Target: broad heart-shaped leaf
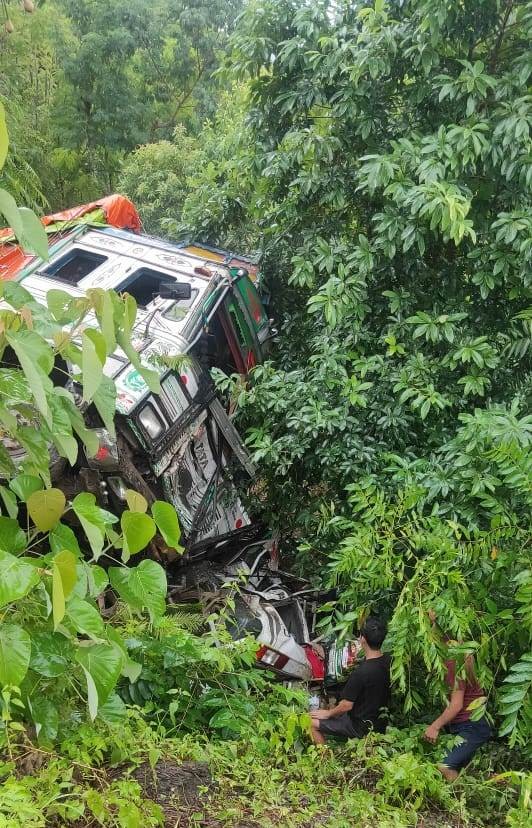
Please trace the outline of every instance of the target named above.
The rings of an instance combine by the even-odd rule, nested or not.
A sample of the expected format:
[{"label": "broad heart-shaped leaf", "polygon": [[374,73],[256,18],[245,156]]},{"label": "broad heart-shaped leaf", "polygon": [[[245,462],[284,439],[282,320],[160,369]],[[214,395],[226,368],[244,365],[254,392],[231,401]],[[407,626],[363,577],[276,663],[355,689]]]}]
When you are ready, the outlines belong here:
[{"label": "broad heart-shaped leaf", "polygon": [[21,330],[7,335],[7,340],[15,352],[29,385],[37,406],[47,424],[51,427],[51,414],[46,395],[52,391],[53,385],[48,375],[52,369],[54,360],[53,353],[50,347],[43,338],[33,331]]},{"label": "broad heart-shaped leaf", "polygon": [[114,643],[120,648],[123,653],[124,657],[121,674],[129,679],[130,683],[135,683],[138,679],[142,671],[142,665],[131,659],[127,650],[126,645],[116,628],[108,625],[106,632],[108,640]]},{"label": "broad heart-shaped leaf", "polygon": [[85,676],[87,687],[87,700],[90,719],[94,720],[97,715],[99,703],[97,687],[92,676],[86,668],[82,667]]},{"label": "broad heart-shaped leaf", "polygon": [[0,189],[0,214],[3,215],[7,223],[11,228],[18,240],[22,234],[23,227],[18,208],[14,199],[8,192],[3,189]]},{"label": "broad heart-shaped leaf", "polygon": [[57,394],[54,388],[54,392],[47,397],[52,416],[52,426],[50,430],[50,434],[46,435],[48,442],[53,441],[60,455],[66,458],[72,466],[75,465],[78,456],[79,450],[78,444],[72,432],[72,424],[70,419],[68,405],[62,394]]},{"label": "broad heart-shaped leaf", "polygon": [[103,375],[103,366],[105,362],[106,354],[106,345],[104,337],[98,331],[90,330],[85,330],[82,335],[82,362],[83,384],[83,399],[86,401],[91,401],[100,385]]},{"label": "broad heart-shaped leaf", "polygon": [[27,631],[18,625],[1,623],[0,628],[0,685],[8,685],[19,686],[25,676],[29,665],[31,652],[31,638]]},{"label": "broad heart-shaped leaf", "polygon": [[0,549],[0,607],[3,607],[24,597],[40,581],[40,576],[37,568],[31,564],[24,561]]},{"label": "broad heart-shaped leaf", "polygon": [[49,259],[48,246],[48,241],[45,229],[33,211],[25,207],[19,207],[19,213],[22,223],[22,233],[19,239],[21,245],[24,249],[36,254],[41,258],[45,260]]},{"label": "broad heart-shaped leaf", "polygon": [[3,104],[0,102],[0,170],[1,170],[5,162],[7,155],[9,145],[9,141],[5,117],[5,110]]},{"label": "broad heart-shaped leaf", "polygon": [[100,327],[101,332],[105,339],[107,347],[107,353],[112,353],[116,348],[116,344],[114,314],[114,307],[112,298],[110,292],[99,288],[95,288],[87,290],[87,296],[93,304]]},{"label": "broad heart-shaped leaf", "polygon": [[77,580],[77,573],[76,569],[77,563],[77,558],[71,551],[64,549],[55,555],[52,562],[53,566],[57,568],[60,575],[65,599],[68,599],[72,593]]},{"label": "broad heart-shaped leaf", "polygon": [[131,307],[134,306],[133,321],[131,321],[131,317],[126,313],[124,317],[125,321],[125,330],[117,331],[117,341],[120,346],[132,364],[141,375],[151,391],[156,394],[160,394],[161,389],[159,372],[145,367],[141,362],[139,355],[132,345],[130,339],[131,329],[134,322],[134,316],[136,312],[136,303],[132,296],[127,296],[124,301],[124,307],[129,308],[129,313],[131,313]]},{"label": "broad heart-shaped leaf", "polygon": [[18,507],[17,500],[15,494],[4,486],[0,484],[0,496],[4,504],[5,510],[7,511],[9,518],[16,519],[18,512]]},{"label": "broad heart-shaped leaf", "polygon": [[116,386],[114,381],[103,374],[100,384],[95,393],[93,398],[93,402],[111,437],[114,438],[116,434],[114,422],[114,418],[116,413]]},{"label": "broad heart-shaped leaf", "polygon": [[21,501],[26,502],[29,496],[33,493],[42,489],[44,487],[41,479],[33,475],[23,474],[19,474],[9,481],[9,487],[17,496]]},{"label": "broad heart-shaped leaf", "polygon": [[121,526],[124,537],[124,552],[128,555],[134,554],[144,549],[154,536],[156,531],[156,527],[155,523],[151,517],[145,514],[138,512],[132,512],[127,510],[122,513],[121,520]]},{"label": "broad heart-shaped leaf", "polygon": [[64,291],[59,289],[50,289],[46,295],[46,301],[49,309],[55,320],[61,324],[66,324],[74,321],[80,316],[79,299]]},{"label": "broad heart-shaped leaf", "polygon": [[49,632],[33,632],[31,639],[31,656],[30,665],[31,669],[43,676],[51,678],[61,675],[70,668],[74,655],[75,650],[71,642],[61,634]]},{"label": "broad heart-shaped leaf", "polygon": [[100,595],[107,586],[109,582],[109,579],[106,571],[100,566],[92,564],[93,565],[88,565],[88,592],[91,597],[96,597]]},{"label": "broad heart-shaped leaf", "polygon": [[115,516],[97,506],[95,496],[90,493],[81,493],[74,498],[72,505],[74,511],[81,523],[90,545],[95,559],[97,559],[101,553],[103,548],[105,536],[105,525],[118,521]]},{"label": "broad heart-shaped leaf", "polygon": [[147,501],[144,496],[133,490],[129,489],[125,491],[125,496],[128,507],[131,512],[135,512],[146,513],[148,505]]},{"label": "broad heart-shaped leaf", "polygon": [[65,598],[63,590],[63,586],[60,572],[56,566],[52,563],[52,606],[54,626],[54,630],[56,630],[65,615]]},{"label": "broad heart-shaped leaf", "polygon": [[50,465],[49,448],[41,430],[37,430],[33,427],[20,426],[17,430],[17,439],[26,451],[28,459],[24,461],[23,466],[24,471],[32,475],[38,475],[48,482],[50,478]]},{"label": "broad heart-shaped leaf", "polygon": [[68,603],[66,608],[68,619],[76,631],[82,635],[98,640],[104,638],[105,628],[103,620],[99,612],[94,605],[85,600],[82,600],[74,595]]},{"label": "broad heart-shaped leaf", "polygon": [[103,705],[99,706],[98,711],[98,716],[109,724],[118,724],[123,721],[127,713],[127,709],[125,704],[117,693],[112,693]]},{"label": "broad heart-shaped leaf", "polygon": [[25,551],[27,544],[27,540],[26,536],[15,519],[9,518],[4,516],[0,516],[0,550],[13,553],[19,553]]},{"label": "broad heart-shaped leaf", "polygon": [[78,560],[76,566],[76,583],[72,592],[71,598],[75,596],[80,599],[84,599],[88,591],[88,565],[83,561]]},{"label": "broad heart-shaped leaf", "polygon": [[179,544],[181,533],[177,515],[173,506],[166,502],[162,501],[155,501],[151,508],[151,512],[159,530],[165,541],[168,546],[178,551],[182,551],[183,548]]},{"label": "broad heart-shaped leaf", "polygon": [[15,309],[20,310],[26,305],[29,305],[35,307],[36,303],[30,292],[24,288],[20,282],[12,281],[8,281],[3,286],[3,297],[8,304]]},{"label": "broad heart-shaped leaf", "polygon": [[75,585],[77,576],[76,569],[77,560],[73,553],[67,550],[63,550],[54,557],[52,564],[52,605],[54,625],[54,629],[57,629],[65,614],[65,603],[66,599],[71,593]]},{"label": "broad heart-shaped leaf", "polygon": [[42,696],[37,696],[29,701],[31,716],[34,723],[37,737],[40,744],[51,745],[56,737],[58,732],[59,722],[59,713],[56,706],[48,699]]},{"label": "broad heart-shaped leaf", "polygon": [[134,610],[141,612],[146,608],[152,620],[163,615],[165,611],[165,600],[167,589],[166,575],[163,568],[153,560],[144,560],[136,568],[116,567],[110,567],[109,572],[110,582],[121,598]]},{"label": "broad heart-shaped leaf", "polygon": [[[91,718],[95,718],[99,704],[104,704],[114,688],[121,672],[123,655],[119,648],[111,644],[95,644],[88,647],[80,647],[76,655],[77,662],[83,667],[87,681],[88,699]],[[93,696],[96,691],[96,698]]]},{"label": "broad heart-shaped leaf", "polygon": [[46,532],[51,530],[57,524],[65,509],[66,501],[64,493],[60,490],[56,488],[52,488],[34,492],[27,498],[27,506],[29,514],[35,525],[40,532]]},{"label": "broad heart-shaped leaf", "polygon": [[81,553],[77,539],[72,529],[64,524],[59,522],[54,527],[50,533],[48,539],[52,552],[56,554],[62,550],[66,549],[73,553],[76,557],[81,557]]}]

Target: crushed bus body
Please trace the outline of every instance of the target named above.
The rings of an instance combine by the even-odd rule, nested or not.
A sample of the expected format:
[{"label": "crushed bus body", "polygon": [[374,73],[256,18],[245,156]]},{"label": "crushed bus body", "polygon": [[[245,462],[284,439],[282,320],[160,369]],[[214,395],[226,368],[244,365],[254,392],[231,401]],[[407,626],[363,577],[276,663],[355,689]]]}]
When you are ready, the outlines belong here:
[{"label": "crushed bus body", "polygon": [[[76,298],[97,287],[133,296],[138,309],[131,342],[143,365],[159,371],[161,394],[152,393],[138,370],[119,347],[107,360],[103,371],[116,385],[116,438],[105,428],[94,405],[85,404],[75,379],[76,367],[67,363],[63,372],[78,403],[87,427],[95,431],[100,445],[94,456],[86,456],[81,443],[75,465],[52,453],[51,480],[71,499],[82,490],[93,493],[100,505],[119,515],[126,506],[126,493],[130,488],[141,493],[149,503],[163,498],[176,508],[183,534],[185,553],[182,557],[154,541],[148,552],[166,564],[171,595],[194,592],[199,600],[209,591],[223,591],[233,579],[245,580],[237,595],[232,635],[253,634],[258,642],[257,662],[283,679],[322,682],[332,657],[328,650],[312,644],[318,596],[307,584],[279,575],[275,544],[252,519],[241,502],[238,487],[253,478],[255,469],[247,450],[215,390],[209,371],[214,368],[244,375],[266,357],[272,330],[259,294],[257,265],[247,257],[201,244],[178,245],[140,234],[140,221],[132,203],[117,195],[48,217],[44,221],[50,241],[48,262],[23,253],[8,230],[0,232],[0,277],[19,280],[35,301],[44,303],[50,289]],[[25,459],[22,447],[3,441],[16,467]],[[83,322],[88,327],[97,323],[89,314]]]}]

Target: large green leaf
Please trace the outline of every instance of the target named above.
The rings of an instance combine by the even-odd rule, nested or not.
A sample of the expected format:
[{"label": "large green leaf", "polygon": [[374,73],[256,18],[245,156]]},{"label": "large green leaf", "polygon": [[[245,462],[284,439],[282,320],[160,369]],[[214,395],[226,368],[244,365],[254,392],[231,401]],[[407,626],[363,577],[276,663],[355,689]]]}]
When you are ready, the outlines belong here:
[{"label": "large green leaf", "polygon": [[71,642],[61,634],[48,632],[33,632],[31,639],[31,648],[32,646],[30,665],[31,669],[43,676],[51,678],[61,675],[70,668],[74,655],[74,648]]},{"label": "large green leaf", "polygon": [[0,484],[0,496],[4,504],[5,509],[9,517],[16,520],[18,513],[18,507],[17,500],[15,494],[4,486]]},{"label": "large green leaf", "polygon": [[100,566],[92,564],[88,566],[88,589],[90,597],[98,597],[108,585],[109,579],[106,571]]},{"label": "large green leaf", "polygon": [[179,544],[181,532],[175,508],[168,503],[163,501],[155,501],[151,507],[151,511],[160,532],[168,546],[178,551],[182,551],[183,547]]},{"label": "large green leaf", "polygon": [[52,289],[47,292],[46,297],[47,304],[50,311],[54,318],[62,325],[73,322],[79,317],[80,313],[79,302],[79,298],[73,296],[65,291],[58,289]]},{"label": "large green leaf", "polygon": [[8,304],[15,309],[19,310],[20,309],[27,305],[32,306],[32,311],[38,307],[38,305],[29,291],[25,289],[21,283],[16,281],[7,281],[2,286],[3,297]]},{"label": "large green leaf", "polygon": [[165,611],[165,600],[167,588],[166,575],[164,569],[154,561],[144,560],[136,568],[116,567],[110,567],[109,572],[110,582],[121,598],[133,609],[139,612],[147,610],[152,620],[163,615]]},{"label": "large green leaf", "polygon": [[17,438],[27,453],[27,457],[22,466],[23,470],[33,475],[38,474],[47,482],[50,482],[50,461],[49,448],[41,430],[37,430],[33,427],[27,426],[20,426],[17,430]]},{"label": "large green leaf", "polygon": [[26,549],[27,543],[26,535],[19,526],[17,520],[0,515],[0,550],[4,550],[13,553],[18,553],[22,552]]},{"label": "large green leaf", "polygon": [[71,593],[75,585],[77,576],[76,568],[77,564],[77,560],[74,554],[68,550],[63,550],[54,557],[52,564],[52,606],[54,625],[54,630],[58,627],[65,615],[65,605],[66,599]]},{"label": "large green leaf", "polygon": [[129,489],[125,491],[125,496],[128,507],[131,512],[139,512],[144,513],[147,511],[148,505],[147,501],[144,496],[133,490]]},{"label": "large green leaf", "polygon": [[156,532],[156,526],[154,520],[149,516],[140,512],[132,512],[127,510],[122,513],[121,520],[121,526],[124,536],[124,551],[126,555],[135,554],[144,549],[154,536]]},{"label": "large green leaf", "polygon": [[81,553],[77,539],[72,529],[68,526],[59,522],[54,527],[50,533],[48,538],[52,552],[56,554],[64,549],[67,549],[77,557],[81,557]]},{"label": "large green leaf", "polygon": [[40,576],[37,568],[31,564],[26,562],[3,550],[0,550],[0,607],[3,607],[24,597],[40,581]]},{"label": "large green leaf", "polygon": [[30,660],[31,650],[31,638],[26,630],[15,624],[0,623],[0,685],[8,685],[19,686],[26,675]]},{"label": "large green leaf", "polygon": [[125,643],[117,629],[109,625],[107,626],[106,633],[109,642],[115,643],[123,653],[124,659],[122,667],[122,675],[128,678],[131,683],[135,683],[138,679],[142,671],[142,665],[132,660],[129,654]]},{"label": "large green leaf", "polygon": [[70,465],[75,465],[79,451],[78,443],[72,432],[72,425],[69,413],[68,405],[63,395],[56,393],[57,389],[54,388],[53,393],[48,396],[48,403],[50,407],[52,415],[52,426],[47,439],[53,441],[60,455],[68,459]]},{"label": "large green leaf", "polygon": [[55,555],[52,562],[54,567],[56,567],[60,575],[62,584],[63,592],[65,599],[69,598],[73,591],[77,580],[77,558],[70,550],[64,549]]},{"label": "large green leaf", "polygon": [[67,616],[76,631],[82,635],[98,640],[104,636],[105,630],[105,626],[102,618],[99,612],[94,605],[85,600],[82,600],[76,596],[73,596],[67,605]]},{"label": "large green leaf", "polygon": [[114,421],[116,410],[116,386],[114,381],[107,376],[103,375],[99,386],[94,394],[93,401],[95,406],[112,438],[116,436]]},{"label": "large green leaf", "polygon": [[22,220],[20,216],[18,208],[14,199],[8,192],[3,189],[0,189],[0,214],[3,215],[7,223],[11,228],[17,238],[20,238],[23,229]]},{"label": "large green leaf", "polygon": [[43,338],[33,331],[22,330],[7,334],[7,339],[16,354],[29,385],[37,406],[47,423],[51,427],[51,414],[46,395],[52,391],[52,383],[48,376],[53,367],[54,359],[52,350]]},{"label": "large green leaf", "polygon": [[26,502],[29,496],[33,493],[43,488],[43,484],[41,479],[33,475],[24,474],[20,474],[11,479],[8,485],[21,501]]},{"label": "large green leaf", "polygon": [[35,525],[40,532],[46,532],[51,530],[57,524],[65,509],[66,501],[64,493],[60,490],[56,488],[51,488],[33,492],[27,499],[27,505],[29,514]]},{"label": "large green leaf", "polygon": [[137,307],[135,299],[131,296],[126,294],[121,301],[118,297],[114,297],[114,303],[115,319],[119,320],[119,327],[116,338],[118,343],[132,364],[139,372],[151,391],[156,394],[161,393],[159,372],[147,368],[142,364],[139,355],[131,343],[131,334],[135,322]]},{"label": "large green leaf", "polygon": [[106,345],[105,340],[102,335],[98,331],[90,330],[85,330],[82,335],[82,361],[83,383],[83,399],[91,402],[102,380],[103,374],[103,368],[106,357]]},{"label": "large green leaf", "polygon": [[102,334],[105,339],[107,347],[107,353],[111,353],[115,350],[116,346],[114,315],[114,307],[112,297],[109,291],[98,288],[87,290],[87,295],[93,304]]},{"label": "large green leaf", "polygon": [[109,724],[118,724],[124,720],[127,714],[127,709],[125,704],[117,693],[111,693],[105,703],[98,708],[98,716]]},{"label": "large green leaf", "polygon": [[57,707],[48,699],[44,697],[40,696],[32,698],[30,702],[31,714],[39,744],[47,745],[51,745],[57,736],[59,725],[59,713]]},{"label": "large green leaf", "polygon": [[97,506],[95,496],[90,493],[81,493],[75,497],[72,503],[72,508],[80,521],[88,540],[95,559],[97,559],[101,553],[103,548],[105,537],[105,528],[107,524],[112,524],[118,520],[115,516]]},{"label": "large green leaf", "polygon": [[25,207],[19,207],[19,213],[22,224],[22,233],[19,239],[21,245],[24,249],[36,254],[46,261],[49,257],[48,250],[48,239],[44,227],[33,211]]},{"label": "large green leaf", "polygon": [[[93,719],[96,715],[98,706],[104,704],[114,688],[121,672],[123,655],[119,648],[111,644],[95,644],[88,647],[80,647],[76,655],[77,662],[83,667],[87,681],[87,686],[90,714]],[[96,698],[93,696],[96,691]]]}]

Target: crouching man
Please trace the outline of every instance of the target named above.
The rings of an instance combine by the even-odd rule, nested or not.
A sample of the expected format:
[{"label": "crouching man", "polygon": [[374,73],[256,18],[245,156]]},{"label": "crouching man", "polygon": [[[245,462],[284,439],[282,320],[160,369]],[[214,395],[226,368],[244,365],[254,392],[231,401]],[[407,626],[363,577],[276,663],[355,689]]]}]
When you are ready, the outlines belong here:
[{"label": "crouching man", "polygon": [[[480,686],[475,675],[473,656],[469,655],[465,660],[465,679],[456,679],[456,663],[452,658],[446,661],[446,680],[449,696],[448,704],[443,713],[426,728],[423,738],[434,744],[437,740],[442,727],[451,734],[460,736],[462,740],[459,744],[452,748],[438,768],[447,781],[451,782],[455,780],[461,771],[471,760],[479,747],[491,739],[491,730],[485,715],[478,720],[472,721],[472,712],[476,705],[485,700],[486,693]],[[435,612],[431,610],[429,616],[434,628],[437,629]]]},{"label": "crouching man", "polygon": [[311,735],[315,744],[323,744],[328,736],[343,740],[363,737],[371,730],[384,733],[386,725],[383,715],[383,708],[388,708],[390,695],[390,657],[380,650],[386,634],[386,624],[378,618],[369,617],[361,628],[359,642],[365,656],[364,661],[352,671],[344,688],[341,699],[335,707],[329,710],[318,710],[311,713],[312,726]]}]

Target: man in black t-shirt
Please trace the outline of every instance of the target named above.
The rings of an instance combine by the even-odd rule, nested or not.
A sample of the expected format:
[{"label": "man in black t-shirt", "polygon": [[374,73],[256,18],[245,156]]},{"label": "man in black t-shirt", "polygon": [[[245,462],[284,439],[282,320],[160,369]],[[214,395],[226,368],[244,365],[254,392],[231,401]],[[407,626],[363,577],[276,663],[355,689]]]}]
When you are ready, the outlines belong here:
[{"label": "man in black t-shirt", "polygon": [[359,641],[366,658],[350,675],[343,691],[341,701],[331,710],[318,710],[311,713],[312,724],[311,735],[315,744],[323,744],[327,736],[344,739],[364,737],[371,729],[382,733],[386,726],[383,709],[388,707],[390,695],[390,657],[380,650],[386,634],[386,624],[378,618],[369,617],[361,628]]}]

